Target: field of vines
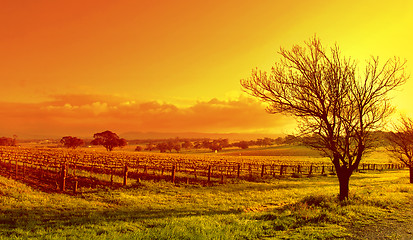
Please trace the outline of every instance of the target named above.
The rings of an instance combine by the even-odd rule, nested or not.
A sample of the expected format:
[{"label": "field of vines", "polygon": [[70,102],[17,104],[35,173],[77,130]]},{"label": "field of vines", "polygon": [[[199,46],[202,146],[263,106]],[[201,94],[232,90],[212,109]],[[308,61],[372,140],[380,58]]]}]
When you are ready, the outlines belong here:
[{"label": "field of vines", "polygon": [[[66,192],[76,194],[80,189],[89,188],[95,188],[100,186],[119,187],[149,179],[170,181],[175,183],[196,184],[207,185],[217,183],[224,183],[232,179],[242,179],[250,181],[291,176],[295,177],[334,174],[334,168],[328,159],[310,157],[290,158],[286,156],[230,156],[206,154],[176,154],[137,152],[106,152],[82,150],[72,150],[56,148],[37,148],[4,147],[0,149],[0,171],[1,175],[20,180],[47,191],[53,191]],[[400,164],[383,163],[381,164],[362,164],[358,170],[373,170],[396,169],[402,168]]]}]

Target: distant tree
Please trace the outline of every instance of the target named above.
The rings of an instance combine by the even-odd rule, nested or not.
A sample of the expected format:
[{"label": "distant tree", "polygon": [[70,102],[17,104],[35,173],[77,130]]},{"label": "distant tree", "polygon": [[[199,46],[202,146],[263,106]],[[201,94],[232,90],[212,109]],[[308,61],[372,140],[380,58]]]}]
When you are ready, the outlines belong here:
[{"label": "distant tree", "polygon": [[271,138],[265,137],[263,140],[263,144],[264,146],[268,146],[272,145],[273,141]]},{"label": "distant tree", "polygon": [[162,153],[167,151],[172,152],[172,150],[174,150],[179,153],[182,147],[182,146],[180,142],[175,140],[168,140],[165,142],[161,142],[156,145],[156,149],[160,150]]},{"label": "distant tree", "polygon": [[229,139],[218,139],[218,141],[220,144],[222,148],[227,148],[231,146],[230,142],[229,144]]},{"label": "distant tree", "polygon": [[208,144],[208,148],[212,150],[213,152],[220,151],[223,149],[223,146],[221,141],[219,140],[214,140]]},{"label": "distant tree", "polygon": [[146,151],[151,151],[156,149],[156,145],[155,145],[152,143],[148,143],[145,148]]},{"label": "distant tree", "polygon": [[64,136],[60,141],[61,144],[65,147],[75,149],[80,146],[84,145],[84,141],[83,140],[76,137],[68,136]]},{"label": "distant tree", "polygon": [[175,145],[176,145],[175,141],[171,140],[170,140],[166,142],[167,146],[167,150],[170,152],[172,152],[172,150],[173,150]]},{"label": "distant tree", "polygon": [[409,168],[410,172],[410,183],[413,183],[413,121],[411,118],[403,117],[402,116],[400,125],[394,125],[395,132],[390,132],[387,136],[389,143],[387,149],[393,157],[397,159],[407,167]]},{"label": "distant tree", "polygon": [[166,152],[168,149],[168,144],[164,142],[160,142],[162,143],[158,143],[156,146],[157,149],[160,150],[161,153]]},{"label": "distant tree", "polygon": [[278,137],[273,141],[277,144],[282,144],[284,141],[282,137]]},{"label": "distant tree", "polygon": [[183,144],[182,143],[182,148],[189,149],[195,148],[194,147],[194,146],[192,142],[188,140],[185,140]]},{"label": "distant tree", "polygon": [[237,143],[236,146],[242,149],[246,149],[250,147],[249,146],[250,144],[246,141],[241,141]]},{"label": "distant tree", "polygon": [[194,148],[197,149],[198,149],[202,148],[203,144],[201,142],[197,141],[194,143]]},{"label": "distant tree", "polygon": [[135,151],[141,151],[144,149],[142,147],[138,145],[137,147],[136,145]]},{"label": "distant tree", "polygon": [[1,137],[0,140],[0,146],[15,146],[16,144],[16,140],[12,138],[5,137]]},{"label": "distant tree", "polygon": [[211,142],[210,143],[209,139],[204,139],[202,142],[202,147],[205,148],[210,148]]},{"label": "distant tree", "polygon": [[119,137],[117,134],[107,130],[103,132],[94,134],[94,138],[91,142],[91,144],[96,145],[102,145],[105,147],[107,151],[111,151],[116,147],[123,147],[127,145],[127,141],[124,139]]},{"label": "distant tree", "polygon": [[173,148],[176,152],[180,152],[180,151],[182,147],[183,146],[179,143],[175,143],[173,146]]},{"label": "distant tree", "polygon": [[273,144],[273,139],[266,137],[262,139],[258,139],[256,140],[254,145],[263,146],[269,146]]},{"label": "distant tree", "polygon": [[289,134],[291,135],[288,135],[284,137],[284,141],[282,141],[286,144],[292,144],[297,142],[297,137],[293,135]]},{"label": "distant tree", "polygon": [[195,143],[195,148],[198,149],[201,145],[203,148],[207,148],[212,150],[213,151],[220,151],[224,148],[231,146],[228,139],[216,139],[211,141],[207,139],[202,140],[202,144],[199,144],[199,142]]},{"label": "distant tree", "polygon": [[253,70],[251,78],[241,80],[241,85],[246,92],[268,104],[267,109],[268,113],[281,113],[293,116],[297,119],[302,136],[315,133],[317,137],[314,142],[305,143],[322,152],[331,159],[336,171],[340,187],[339,199],[344,200],[348,198],[350,177],[355,169],[357,169],[364,153],[372,147],[371,133],[383,127],[386,119],[393,111],[390,102],[389,92],[405,83],[408,77],[405,73],[405,61],[395,58],[387,60],[382,66],[376,57],[367,62],[364,73],[360,75],[355,61],[348,58],[342,57],[337,45],[326,51],[318,38],[314,37],[302,47],[296,45],[290,50],[280,49],[281,60],[272,69],[270,75],[263,71]]}]

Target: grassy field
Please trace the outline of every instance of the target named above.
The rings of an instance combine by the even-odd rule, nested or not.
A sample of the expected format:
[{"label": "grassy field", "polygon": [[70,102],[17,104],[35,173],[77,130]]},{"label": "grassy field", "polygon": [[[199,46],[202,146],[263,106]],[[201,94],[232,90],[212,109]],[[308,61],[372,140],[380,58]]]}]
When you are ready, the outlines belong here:
[{"label": "grassy field", "polygon": [[240,181],[227,184],[204,187],[196,185],[174,185],[168,182],[143,181],[123,188],[112,190],[103,188],[91,190],[75,196],[61,194],[40,192],[11,179],[0,177],[0,239],[235,239],[413,239],[412,220],[413,184],[408,184],[408,170],[382,171],[354,174],[350,182],[350,200],[343,203],[337,202],[338,182],[335,176],[320,176],[316,177],[272,179],[261,182],[252,182]]}]

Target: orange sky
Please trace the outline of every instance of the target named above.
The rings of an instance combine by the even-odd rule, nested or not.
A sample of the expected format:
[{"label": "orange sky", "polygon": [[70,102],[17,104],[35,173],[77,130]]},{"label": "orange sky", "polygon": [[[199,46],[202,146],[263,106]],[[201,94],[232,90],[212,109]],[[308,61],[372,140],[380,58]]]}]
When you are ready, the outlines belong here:
[{"label": "orange sky", "polygon": [[[113,130],[119,133],[131,131],[151,131],[174,132],[186,131],[217,132],[254,132],[291,133],[291,121],[283,117],[266,114],[263,106],[241,95],[240,79],[249,77],[252,68],[269,69],[278,57],[276,53],[280,47],[290,48],[294,44],[301,44],[316,33],[326,46],[337,42],[345,55],[357,59],[362,63],[372,55],[385,59],[392,56],[399,56],[408,60],[408,74],[413,63],[413,32],[413,3],[409,1],[302,1],[277,1],[273,0],[251,1],[50,1],[1,1],[0,6],[0,82],[2,86],[0,90],[0,136],[67,135],[92,136],[96,131]],[[400,111],[409,115],[413,110],[410,103],[413,99],[410,93],[413,86],[412,80],[395,96],[395,103]]]}]

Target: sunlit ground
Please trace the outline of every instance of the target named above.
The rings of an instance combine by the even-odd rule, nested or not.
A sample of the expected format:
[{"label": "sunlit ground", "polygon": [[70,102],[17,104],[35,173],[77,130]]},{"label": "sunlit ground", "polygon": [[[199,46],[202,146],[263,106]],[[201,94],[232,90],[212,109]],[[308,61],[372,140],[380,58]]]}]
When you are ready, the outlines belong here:
[{"label": "sunlit ground", "polygon": [[243,181],[207,187],[186,184],[176,185],[166,182],[143,181],[118,190],[98,189],[75,196],[39,192],[13,180],[0,177],[0,239],[21,239],[32,238],[55,239],[236,239],[251,239],[271,237],[277,239],[324,239],[333,238],[357,239],[357,236],[365,236],[367,230],[379,225],[381,221],[391,226],[384,229],[380,236],[404,236],[411,231],[413,187],[409,182],[407,170],[379,172],[357,173],[350,180],[350,200],[343,203],[337,202],[338,182],[335,176],[323,176],[266,180],[266,182],[249,182]]}]

